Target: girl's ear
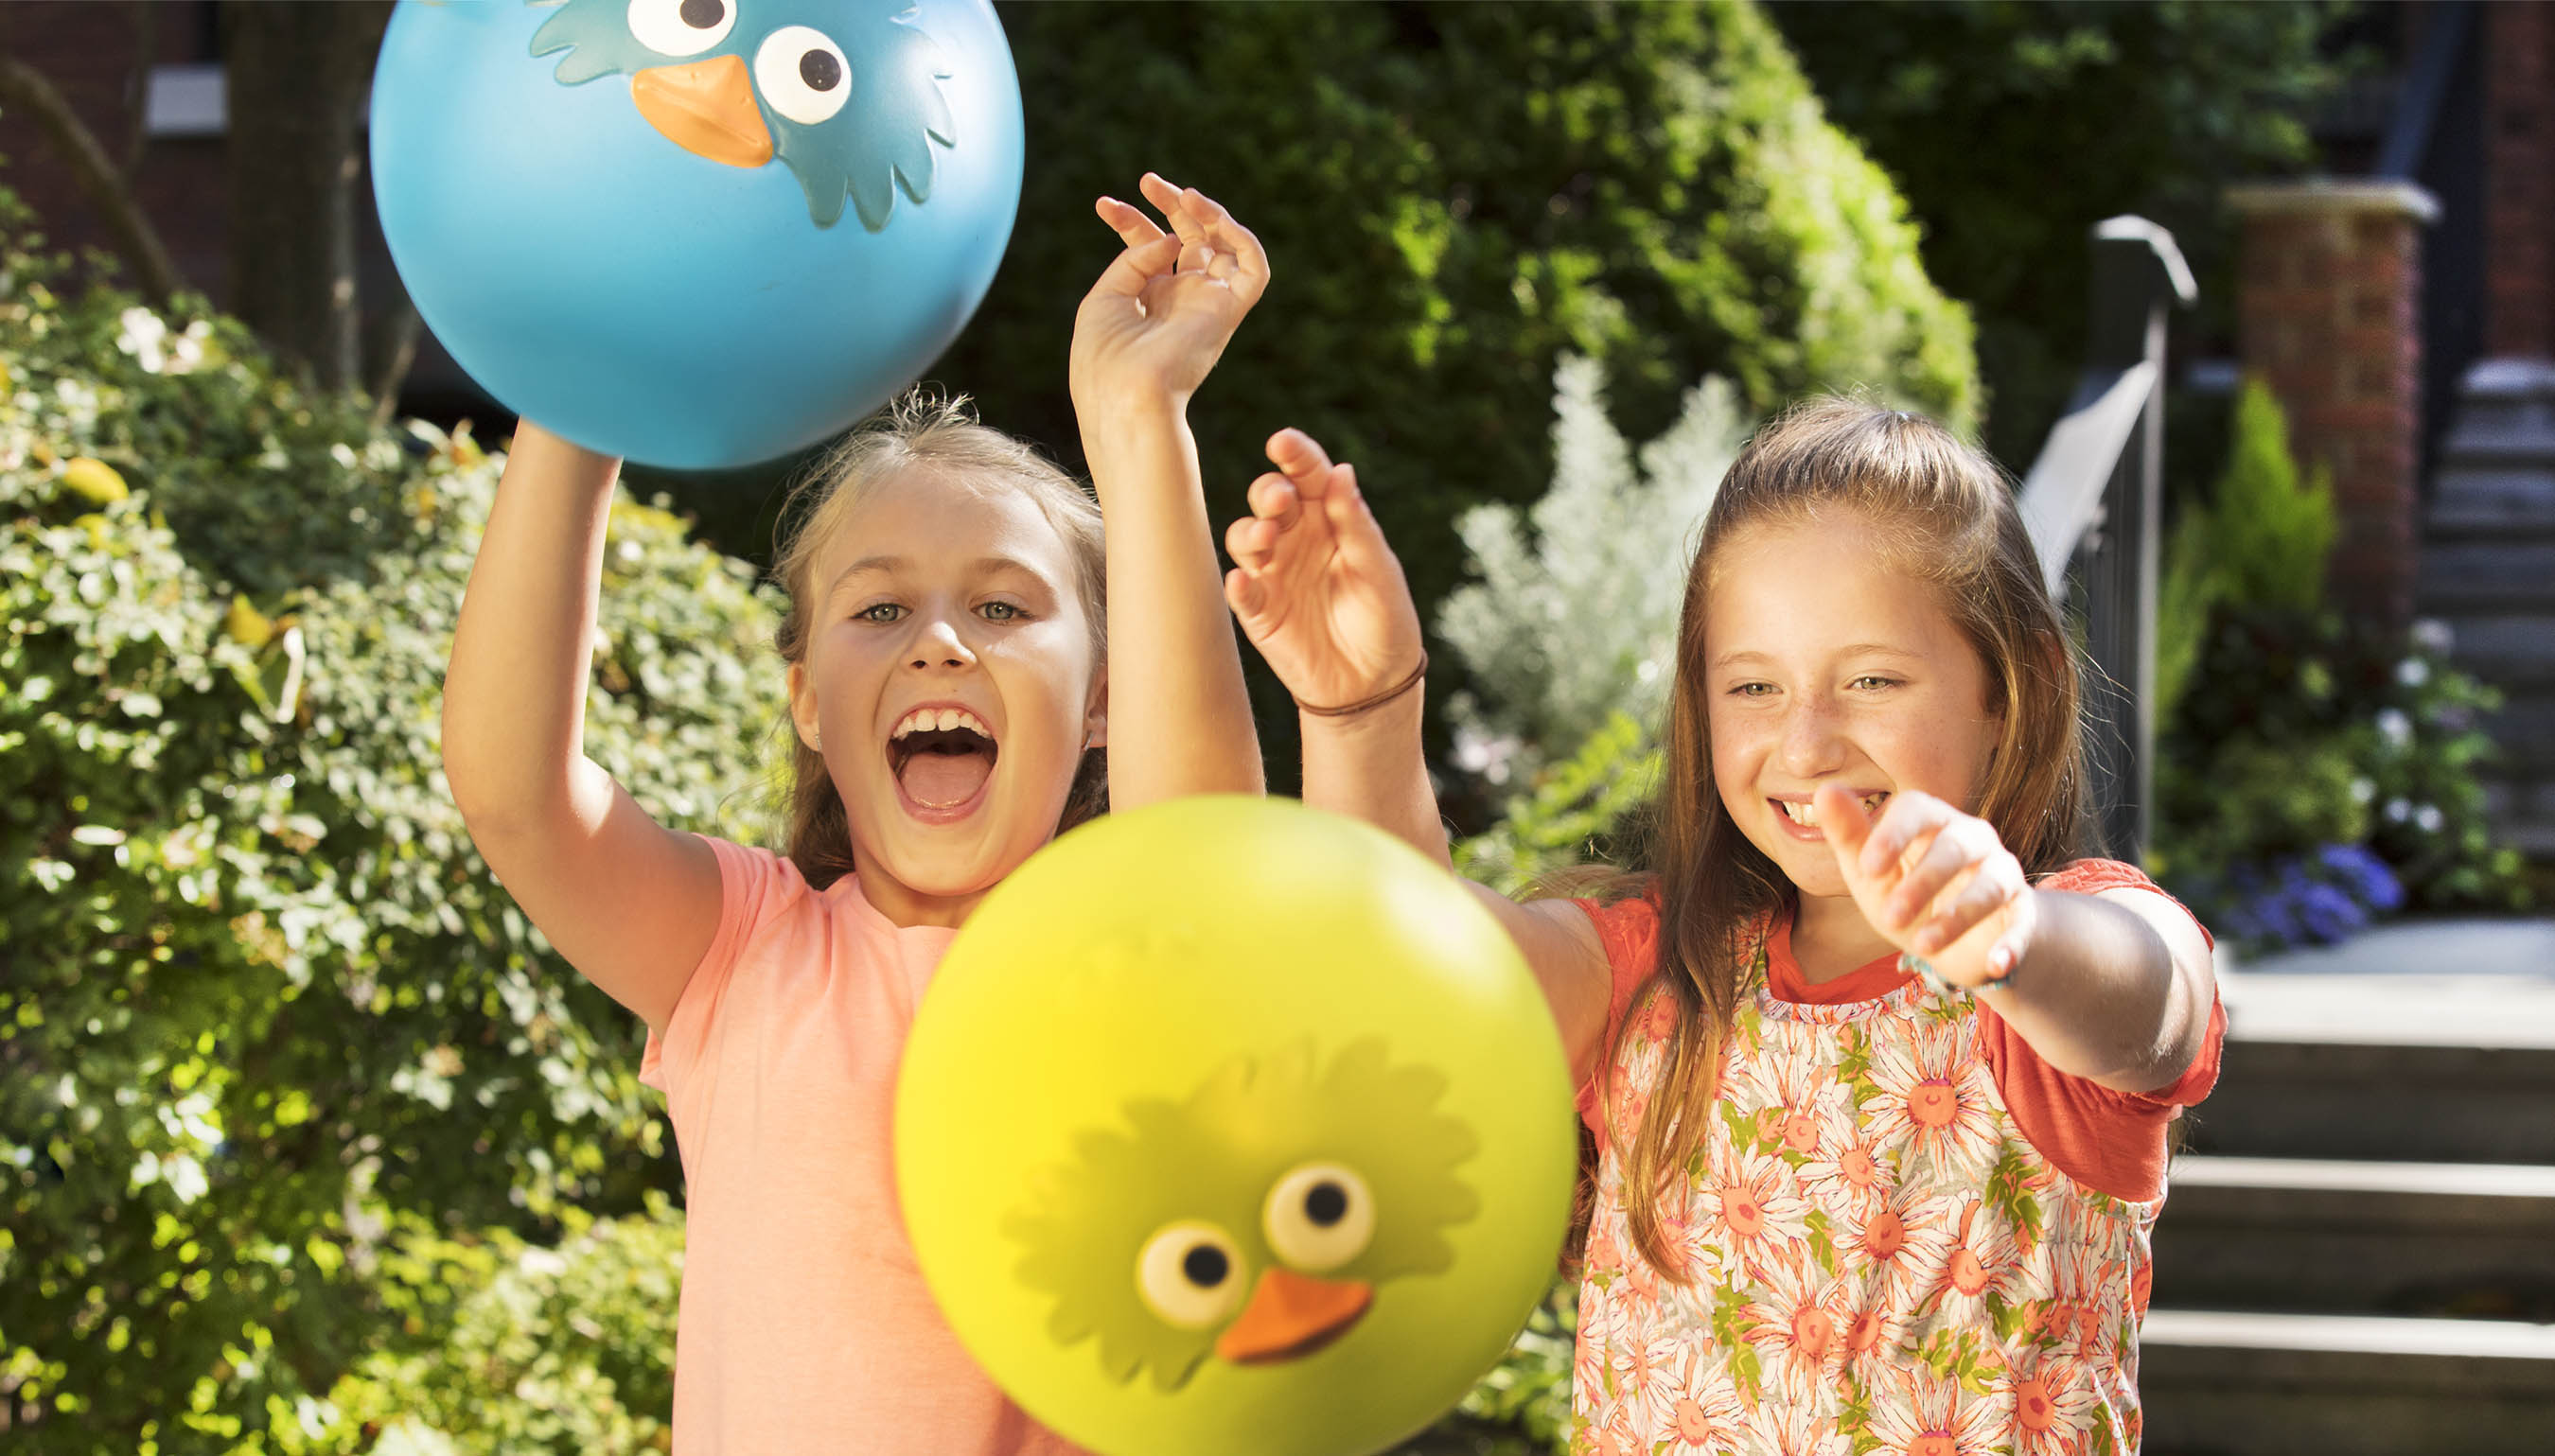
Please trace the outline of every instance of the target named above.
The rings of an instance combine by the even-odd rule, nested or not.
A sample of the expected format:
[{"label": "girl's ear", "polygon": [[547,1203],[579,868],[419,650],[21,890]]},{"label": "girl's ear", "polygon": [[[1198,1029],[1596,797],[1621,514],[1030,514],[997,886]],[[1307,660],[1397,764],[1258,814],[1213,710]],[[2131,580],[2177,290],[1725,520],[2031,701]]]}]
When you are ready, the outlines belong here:
[{"label": "girl's ear", "polygon": [[1086,740],[1084,750],[1107,747],[1107,677],[1105,666],[1095,675],[1085,717]]},{"label": "girl's ear", "polygon": [[816,706],[812,693],[807,690],[807,675],[803,662],[794,662],[789,665],[787,680],[791,711],[798,740],[811,751],[821,753],[821,739]]}]

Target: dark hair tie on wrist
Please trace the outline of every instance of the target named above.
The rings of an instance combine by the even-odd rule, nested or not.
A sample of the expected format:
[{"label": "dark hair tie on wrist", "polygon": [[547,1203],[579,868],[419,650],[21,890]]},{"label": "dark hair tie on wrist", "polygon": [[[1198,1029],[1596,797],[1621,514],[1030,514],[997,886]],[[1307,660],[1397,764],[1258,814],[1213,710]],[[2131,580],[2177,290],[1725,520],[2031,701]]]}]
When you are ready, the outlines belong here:
[{"label": "dark hair tie on wrist", "polygon": [[1394,686],[1363,699],[1343,706],[1318,706],[1296,700],[1299,710],[1304,713],[1324,717],[1343,717],[1365,712],[1400,696],[1422,681],[1428,667],[1428,658],[1423,648],[1416,666],[1405,678]]}]

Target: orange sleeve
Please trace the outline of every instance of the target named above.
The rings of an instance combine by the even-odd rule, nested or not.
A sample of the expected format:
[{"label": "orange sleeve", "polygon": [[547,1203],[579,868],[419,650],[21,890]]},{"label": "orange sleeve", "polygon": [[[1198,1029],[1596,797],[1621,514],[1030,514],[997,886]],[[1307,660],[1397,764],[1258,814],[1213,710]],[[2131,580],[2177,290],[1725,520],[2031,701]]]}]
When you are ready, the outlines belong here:
[{"label": "orange sleeve", "polygon": [[1610,1001],[1598,1056],[1589,1075],[1577,1090],[1576,1104],[1583,1121],[1596,1137],[1601,1153],[1607,1145],[1602,1090],[1607,1072],[1615,1058],[1619,1035],[1630,1006],[1654,969],[1659,928],[1659,906],[1654,892],[1607,906],[1583,898],[1572,902],[1589,916],[1600,937],[1611,971]]},{"label": "orange sleeve", "polygon": [[[2144,1093],[2124,1093],[2051,1066],[1992,1009],[1979,1002],[1984,1051],[2005,1104],[2027,1139],[2051,1163],[2083,1185],[2114,1196],[2142,1201],[2160,1193],[2168,1154],[2168,1129],[2184,1109],[2205,1100],[2218,1078],[2226,1025],[2223,1003],[2214,1002],[2202,1047],[2191,1065],[2171,1086]],[[2172,899],[2136,868],[2109,860],[2082,860],[2041,881],[2037,888],[2084,894],[2130,887]]]}]

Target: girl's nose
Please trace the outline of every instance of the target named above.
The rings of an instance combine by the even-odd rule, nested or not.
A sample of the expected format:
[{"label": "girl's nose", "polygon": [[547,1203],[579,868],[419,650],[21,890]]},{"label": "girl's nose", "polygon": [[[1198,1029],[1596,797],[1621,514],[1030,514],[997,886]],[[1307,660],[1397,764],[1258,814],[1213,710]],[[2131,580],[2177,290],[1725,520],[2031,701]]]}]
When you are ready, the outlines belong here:
[{"label": "girl's nose", "polygon": [[917,613],[919,624],[911,648],[910,665],[915,668],[926,669],[936,666],[958,667],[973,665],[977,659],[953,623],[944,616],[932,615],[925,619]]},{"label": "girl's nose", "polygon": [[1823,696],[1797,695],[1785,721],[1779,750],[1782,766],[1789,775],[1804,779],[1831,772],[1843,765],[1843,741],[1837,707]]}]

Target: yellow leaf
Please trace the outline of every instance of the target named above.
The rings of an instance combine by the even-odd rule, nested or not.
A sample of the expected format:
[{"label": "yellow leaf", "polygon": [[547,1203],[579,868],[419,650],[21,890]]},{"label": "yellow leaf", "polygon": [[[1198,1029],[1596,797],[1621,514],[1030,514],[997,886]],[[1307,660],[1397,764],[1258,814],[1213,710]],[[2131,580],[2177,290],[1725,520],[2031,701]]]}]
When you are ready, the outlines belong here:
[{"label": "yellow leaf", "polygon": [[64,486],[92,504],[103,506],[125,498],[130,492],[121,475],[113,467],[94,457],[79,455],[65,464],[61,478]]},{"label": "yellow leaf", "polygon": [[275,625],[254,607],[244,595],[235,595],[225,616],[224,629],[227,636],[253,649],[262,648],[272,639]]}]

